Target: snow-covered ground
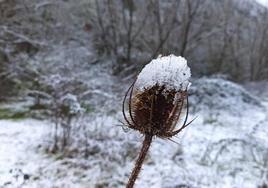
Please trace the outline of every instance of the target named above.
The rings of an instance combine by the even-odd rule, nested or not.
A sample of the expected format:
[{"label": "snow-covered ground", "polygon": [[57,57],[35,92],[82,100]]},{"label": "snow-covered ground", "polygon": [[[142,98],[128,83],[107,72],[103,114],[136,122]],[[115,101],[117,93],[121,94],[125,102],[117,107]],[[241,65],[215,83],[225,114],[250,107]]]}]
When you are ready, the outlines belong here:
[{"label": "snow-covered ground", "polygon": [[42,122],[34,120],[13,121],[7,120],[1,120],[0,123],[0,183],[0,187],[10,186],[11,187],[22,185],[22,184],[27,182],[28,176],[34,176],[35,171],[43,164],[45,158],[42,154],[38,152],[37,148],[38,144],[42,138],[43,134],[46,130],[47,126]]},{"label": "snow-covered ground", "polygon": [[[267,180],[268,126],[268,106],[267,99],[262,99],[264,108],[252,105],[250,109],[241,109],[240,115],[229,113],[223,106],[219,109],[209,113],[200,109],[196,113],[199,117],[186,130],[172,141],[155,139],[136,186],[138,188],[150,187],[155,188],[162,188],[189,187],[223,187],[232,187],[255,188]],[[56,187],[68,188],[99,187],[124,187],[143,138],[143,137],[133,131],[124,132],[121,126],[117,126],[120,113],[109,116],[105,115],[97,117],[88,124],[88,147],[89,155],[86,159],[80,152],[84,150],[81,140],[73,140],[74,144],[78,144],[78,151],[74,148],[65,158],[60,154],[50,154],[46,152],[43,146],[48,144],[49,136],[52,127],[50,123],[30,119],[13,121],[5,120],[0,120],[0,187],[22,187],[29,188],[45,187],[49,188]],[[233,104],[232,98],[228,99],[233,106],[228,107],[234,110],[240,105],[244,108],[249,108],[245,105],[249,101],[242,101],[236,95],[236,91],[232,91],[232,95],[237,98],[237,103]],[[229,85],[224,82],[223,85],[229,89],[237,86]],[[211,84],[215,82],[204,80]],[[226,100],[220,102],[225,105]]]}]

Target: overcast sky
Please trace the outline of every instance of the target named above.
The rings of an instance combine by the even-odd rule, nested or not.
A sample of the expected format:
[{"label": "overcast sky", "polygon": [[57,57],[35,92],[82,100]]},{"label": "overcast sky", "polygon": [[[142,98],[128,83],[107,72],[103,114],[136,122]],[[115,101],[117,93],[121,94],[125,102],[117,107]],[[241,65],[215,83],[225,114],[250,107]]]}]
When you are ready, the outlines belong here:
[{"label": "overcast sky", "polygon": [[262,4],[268,7],[268,0],[255,0]]}]

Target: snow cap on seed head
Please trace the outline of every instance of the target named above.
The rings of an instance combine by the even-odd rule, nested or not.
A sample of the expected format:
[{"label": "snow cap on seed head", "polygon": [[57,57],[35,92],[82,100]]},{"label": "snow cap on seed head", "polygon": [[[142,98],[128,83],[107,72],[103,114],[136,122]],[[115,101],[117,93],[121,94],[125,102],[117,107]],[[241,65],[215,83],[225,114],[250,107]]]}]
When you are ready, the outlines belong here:
[{"label": "snow cap on seed head", "polygon": [[155,85],[164,86],[166,90],[173,89],[178,90],[176,91],[183,90],[187,90],[187,89],[190,85],[189,79],[191,76],[190,68],[187,65],[187,61],[184,57],[172,55],[160,57],[162,56],[160,56],[156,59],[154,59],[148,64],[144,67],[138,76],[136,81],[135,88],[141,91],[144,91],[144,89],[147,89]]}]

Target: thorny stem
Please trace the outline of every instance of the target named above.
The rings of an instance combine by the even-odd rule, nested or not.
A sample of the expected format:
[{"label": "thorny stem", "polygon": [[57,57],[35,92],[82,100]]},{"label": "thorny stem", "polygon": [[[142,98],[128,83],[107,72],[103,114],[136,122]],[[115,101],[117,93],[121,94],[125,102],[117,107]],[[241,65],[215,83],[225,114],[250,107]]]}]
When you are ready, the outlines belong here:
[{"label": "thorny stem", "polygon": [[137,179],[146,156],[150,147],[152,140],[152,138],[153,136],[149,134],[145,134],[145,138],[143,142],[142,147],[137,160],[136,161],[135,165],[129,178],[126,188],[133,188],[136,180]]}]

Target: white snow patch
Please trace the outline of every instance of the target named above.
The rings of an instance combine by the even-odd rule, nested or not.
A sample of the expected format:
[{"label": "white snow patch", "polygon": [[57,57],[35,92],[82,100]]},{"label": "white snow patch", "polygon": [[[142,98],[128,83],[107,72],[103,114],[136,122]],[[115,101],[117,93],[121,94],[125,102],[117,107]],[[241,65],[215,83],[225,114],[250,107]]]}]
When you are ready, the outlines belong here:
[{"label": "white snow patch", "polygon": [[138,76],[136,83],[136,89],[141,90],[145,90],[143,89],[149,88],[157,84],[161,86],[165,86],[165,89],[167,89],[186,90],[187,88],[190,84],[189,79],[191,76],[190,68],[187,65],[187,60],[181,56],[169,55],[170,56],[157,57],[159,58],[153,60],[148,64],[144,67]]},{"label": "white snow patch", "polygon": [[34,174],[35,172],[43,162],[42,158],[36,151],[36,147],[38,143],[48,128],[45,125],[45,123],[39,121],[33,120],[15,121],[5,120],[1,120],[0,123],[0,182],[0,186],[11,187],[22,187],[23,182],[24,184],[23,174]]}]

